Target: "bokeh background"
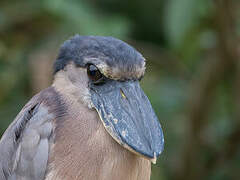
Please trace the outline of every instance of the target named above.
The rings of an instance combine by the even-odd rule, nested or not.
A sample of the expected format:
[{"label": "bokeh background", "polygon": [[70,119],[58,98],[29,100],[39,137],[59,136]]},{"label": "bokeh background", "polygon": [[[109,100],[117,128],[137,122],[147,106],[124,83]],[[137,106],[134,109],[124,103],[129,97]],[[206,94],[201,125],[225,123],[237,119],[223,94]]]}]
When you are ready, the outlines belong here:
[{"label": "bokeh background", "polygon": [[74,34],[89,35],[100,35],[113,36],[128,42],[143,54],[147,60],[147,69],[145,77],[142,81],[142,86],[151,101],[163,127],[165,138],[165,148],[156,165],[152,166],[152,180],[164,180],[168,179],[179,180],[198,179],[215,180],[240,179],[240,58],[239,40],[240,30],[240,2],[236,0],[88,0],[43,0],[39,1],[29,0],[0,0],[0,136],[30,97],[46,87],[51,83],[52,63],[56,57],[60,44]]}]

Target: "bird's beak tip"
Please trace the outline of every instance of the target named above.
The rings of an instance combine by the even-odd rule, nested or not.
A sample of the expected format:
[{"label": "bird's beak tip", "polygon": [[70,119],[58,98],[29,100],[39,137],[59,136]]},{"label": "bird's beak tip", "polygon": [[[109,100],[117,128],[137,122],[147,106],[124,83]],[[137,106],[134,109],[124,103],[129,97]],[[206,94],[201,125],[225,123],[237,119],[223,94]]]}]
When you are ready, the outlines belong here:
[{"label": "bird's beak tip", "polygon": [[150,161],[154,164],[156,164],[157,159],[156,152],[154,152],[154,158],[150,159]]}]

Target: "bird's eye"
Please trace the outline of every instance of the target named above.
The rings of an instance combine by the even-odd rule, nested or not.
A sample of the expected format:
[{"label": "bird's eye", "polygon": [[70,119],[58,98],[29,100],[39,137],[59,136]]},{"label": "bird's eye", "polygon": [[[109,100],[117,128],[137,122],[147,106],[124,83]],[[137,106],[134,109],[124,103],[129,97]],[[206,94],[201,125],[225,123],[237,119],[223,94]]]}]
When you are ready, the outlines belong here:
[{"label": "bird's eye", "polygon": [[90,64],[87,68],[87,73],[90,79],[95,83],[96,83],[100,82],[103,77],[103,76],[96,66],[95,66],[91,64],[91,66]]}]

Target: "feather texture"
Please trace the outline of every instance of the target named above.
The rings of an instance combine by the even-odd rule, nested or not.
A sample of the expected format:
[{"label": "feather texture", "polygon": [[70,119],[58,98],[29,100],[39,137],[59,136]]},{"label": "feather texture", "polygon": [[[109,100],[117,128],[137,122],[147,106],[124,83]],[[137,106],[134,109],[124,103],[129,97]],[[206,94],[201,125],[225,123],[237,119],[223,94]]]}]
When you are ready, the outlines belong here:
[{"label": "feather texture", "polygon": [[62,106],[58,97],[58,93],[51,87],[45,90],[44,90],[35,96],[29,101],[9,127],[4,134],[0,142],[0,180],[39,180],[44,179],[47,169],[47,165],[49,153],[50,144],[52,141],[53,121],[57,116],[61,116],[62,111]]}]

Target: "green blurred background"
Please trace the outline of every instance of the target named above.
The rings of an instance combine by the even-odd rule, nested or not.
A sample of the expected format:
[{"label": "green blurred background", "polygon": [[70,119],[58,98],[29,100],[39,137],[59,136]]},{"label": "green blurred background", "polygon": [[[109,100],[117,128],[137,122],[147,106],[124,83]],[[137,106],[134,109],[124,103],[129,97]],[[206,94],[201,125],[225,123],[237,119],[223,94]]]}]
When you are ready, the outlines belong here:
[{"label": "green blurred background", "polygon": [[49,85],[51,81],[52,63],[56,57],[60,44],[74,34],[89,35],[100,35],[113,36],[128,42],[143,54],[147,60],[147,69],[145,77],[142,81],[142,86],[151,101],[163,127],[165,138],[165,148],[156,165],[152,166],[152,180],[181,179],[200,179],[213,180],[240,179],[240,58],[239,36],[240,32],[240,1],[236,0],[88,0],[43,0],[39,1],[29,0],[0,0],[0,7],[0,136],[30,97]]}]

